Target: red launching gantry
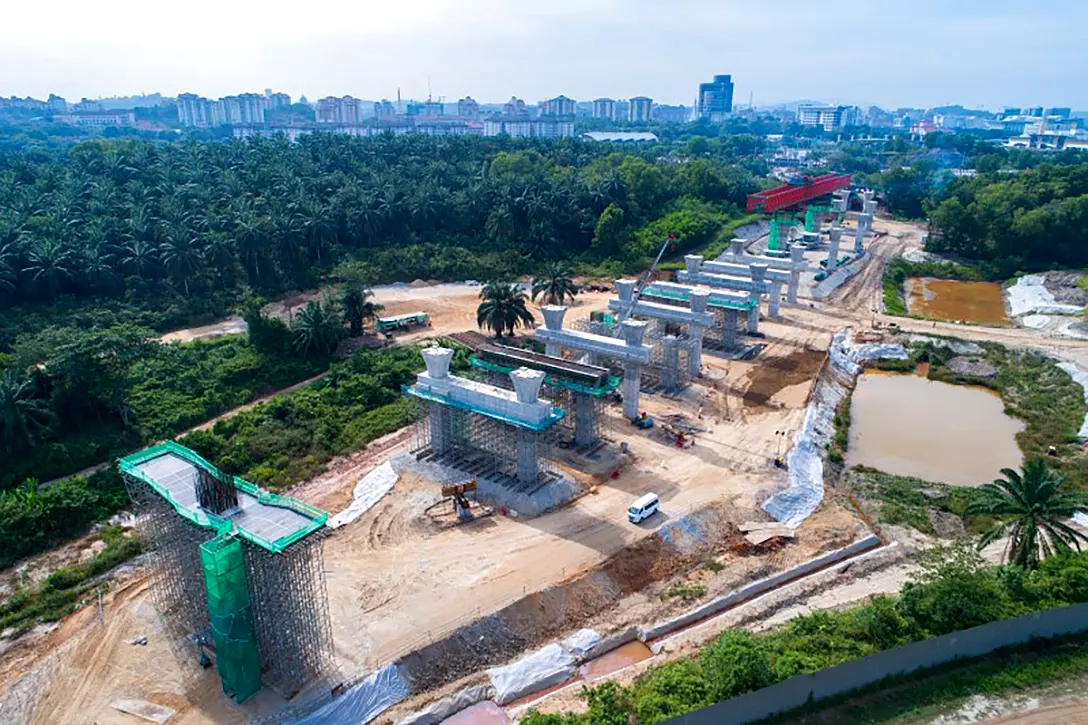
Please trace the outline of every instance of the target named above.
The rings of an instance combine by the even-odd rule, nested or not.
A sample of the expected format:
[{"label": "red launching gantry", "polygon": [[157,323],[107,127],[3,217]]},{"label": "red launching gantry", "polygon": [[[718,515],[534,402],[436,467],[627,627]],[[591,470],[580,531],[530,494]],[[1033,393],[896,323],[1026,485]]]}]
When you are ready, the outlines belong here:
[{"label": "red launching gantry", "polygon": [[851,174],[829,174],[818,177],[801,177],[797,183],[790,183],[768,190],[748,195],[746,212],[760,211],[770,213],[802,204],[829,195],[838,190],[851,187]]}]

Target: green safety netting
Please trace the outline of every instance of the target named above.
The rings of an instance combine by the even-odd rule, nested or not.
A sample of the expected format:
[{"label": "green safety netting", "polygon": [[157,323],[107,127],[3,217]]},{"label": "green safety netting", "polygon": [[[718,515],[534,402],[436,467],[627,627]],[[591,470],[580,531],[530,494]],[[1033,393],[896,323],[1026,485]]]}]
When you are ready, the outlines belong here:
[{"label": "green safety netting", "polygon": [[[230,531],[233,527],[231,522],[198,507],[189,507],[178,504],[168,490],[142,471],[139,466],[149,460],[167,454],[172,454],[215,474],[219,470],[193,451],[172,441],[165,441],[119,460],[119,470],[149,486],[170,503],[179,515],[201,527],[215,530],[220,535]],[[289,546],[324,526],[328,517],[327,513],[313,506],[289,497],[281,496],[262,490],[255,485],[238,477],[232,477],[237,489],[254,497],[261,505],[290,509],[309,519],[310,523],[298,530],[273,541],[269,540],[243,528],[237,532],[243,538],[271,552],[280,553]]]},{"label": "green safety netting", "polygon": [[250,598],[241,542],[234,533],[225,533],[201,545],[200,553],[207,593],[207,602],[217,661],[217,668],[224,692],[240,703],[261,689],[261,673]]}]

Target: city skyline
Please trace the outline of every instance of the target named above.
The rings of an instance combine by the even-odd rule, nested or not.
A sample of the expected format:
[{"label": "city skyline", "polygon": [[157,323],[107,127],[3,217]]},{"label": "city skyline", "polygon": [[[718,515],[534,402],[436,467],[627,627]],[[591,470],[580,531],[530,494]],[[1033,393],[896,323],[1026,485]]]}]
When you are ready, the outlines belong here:
[{"label": "city skyline", "polygon": [[843,0],[828,0],[817,7],[791,0],[773,13],[754,13],[740,2],[695,0],[677,8],[640,0],[505,4],[489,0],[423,0],[413,5],[352,7],[316,0],[302,12],[278,13],[248,0],[227,5],[197,0],[185,14],[151,12],[129,0],[122,0],[117,14],[67,0],[48,7],[20,5],[5,11],[9,32],[0,51],[0,95],[102,97],[157,91],[170,96],[189,92],[212,98],[269,87],[312,100],[329,95],[375,98],[412,97],[442,96],[449,102],[469,94],[483,102],[498,102],[513,95],[534,100],[564,95],[576,99],[650,97],[657,103],[692,105],[700,84],[719,72],[732,73],[736,82],[735,105],[743,108],[754,91],[756,106],[806,99],[888,107],[927,107],[957,103],[994,110],[1005,105],[1067,105],[1088,109],[1088,93],[1077,76],[1086,56],[1075,31],[1088,17],[1088,7],[1064,0],[1052,4],[1065,21],[1049,22],[1018,2],[966,0],[953,7],[930,0],[902,6],[884,2],[861,7]]}]

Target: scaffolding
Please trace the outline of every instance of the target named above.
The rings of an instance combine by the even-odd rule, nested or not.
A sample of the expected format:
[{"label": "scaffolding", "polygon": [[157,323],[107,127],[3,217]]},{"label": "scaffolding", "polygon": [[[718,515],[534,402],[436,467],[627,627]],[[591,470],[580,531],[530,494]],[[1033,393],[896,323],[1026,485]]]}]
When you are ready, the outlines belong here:
[{"label": "scaffolding", "polygon": [[289,698],[331,667],[333,650],[322,554],[326,513],[298,501],[265,492],[243,480],[223,473],[190,450],[170,441],[122,459],[119,466],[137,515],[137,527],[151,557],[151,597],[174,641],[190,637],[202,651],[214,654],[224,691],[240,703],[265,685]]},{"label": "scaffolding", "polygon": [[[652,348],[650,362],[641,368],[640,386],[641,392],[675,394],[690,385],[691,381],[687,362],[694,340],[687,332],[687,325],[675,323],[663,324],[638,315],[633,315],[629,318],[648,322],[644,343]],[[621,325],[613,319],[590,318],[573,322],[572,329],[617,338],[622,337]],[[610,374],[622,375],[622,365],[610,360]],[[675,350],[665,342],[669,336],[679,340]],[[685,306],[678,301],[670,300],[676,306]]]},{"label": "scaffolding", "polygon": [[[559,358],[498,345],[483,346],[469,361],[472,367],[485,373],[489,384],[506,389],[514,389],[509,374],[520,365],[547,373],[539,395],[556,407],[569,412],[556,425],[558,445],[563,448],[594,450],[603,443],[609,420],[609,400],[613,399],[621,379],[606,368],[586,365]],[[579,443],[578,429],[580,425],[589,427],[581,431],[581,443]]]},{"label": "scaffolding", "polygon": [[[493,481],[509,490],[530,494],[561,477],[554,463],[558,441],[557,426],[536,430],[516,426],[507,421],[435,400],[422,399],[423,413],[415,423],[412,453],[421,461],[433,461],[455,469],[469,477]],[[519,466],[519,459],[528,449],[536,459],[535,475],[527,476]]]}]

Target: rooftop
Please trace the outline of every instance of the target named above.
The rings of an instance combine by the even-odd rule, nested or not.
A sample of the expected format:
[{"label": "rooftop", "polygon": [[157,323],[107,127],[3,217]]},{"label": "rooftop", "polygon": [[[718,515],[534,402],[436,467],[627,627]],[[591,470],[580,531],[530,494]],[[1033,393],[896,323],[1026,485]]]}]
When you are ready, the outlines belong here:
[{"label": "rooftop", "polygon": [[587,139],[602,142],[657,142],[658,138],[654,133],[648,132],[624,131],[595,131],[585,133],[583,137]]},{"label": "rooftop", "polygon": [[196,485],[199,467],[215,474],[216,468],[194,452],[171,441],[122,458],[118,466],[122,472],[146,484],[173,506],[177,513],[199,526],[219,532],[236,530],[241,537],[273,553],[278,553],[288,546],[323,527],[327,518],[325,512],[296,500],[269,493],[242,479],[234,477],[239,506],[220,516],[202,508],[197,501]]}]

